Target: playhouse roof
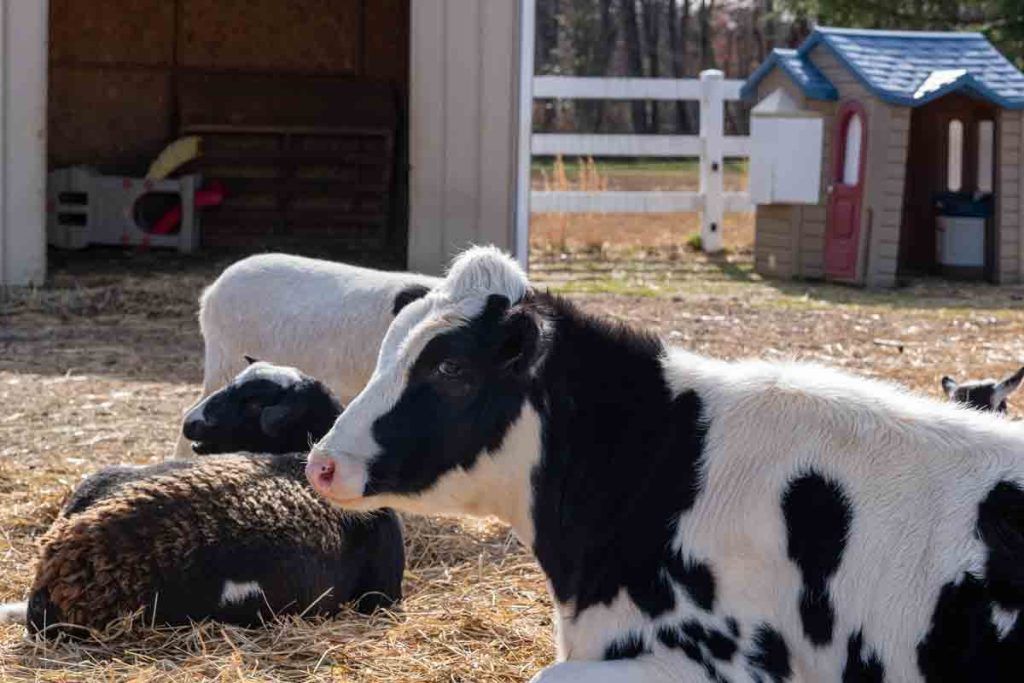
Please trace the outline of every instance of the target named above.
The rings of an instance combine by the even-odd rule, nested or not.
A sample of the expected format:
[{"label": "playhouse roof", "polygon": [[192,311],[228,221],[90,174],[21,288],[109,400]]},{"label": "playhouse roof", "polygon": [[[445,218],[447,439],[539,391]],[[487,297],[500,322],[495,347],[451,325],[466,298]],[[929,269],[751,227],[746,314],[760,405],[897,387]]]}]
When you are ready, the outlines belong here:
[{"label": "playhouse roof", "polygon": [[835,100],[838,96],[835,86],[809,61],[808,53],[819,44],[826,46],[845,67],[873,94],[886,102],[911,107],[919,106],[951,92],[959,91],[988,100],[1004,108],[1024,109],[1024,75],[1012,64],[983,36],[975,33],[896,31],[818,27],[797,50],[773,50],[770,56],[748,79],[743,88],[744,97],[751,95],[761,80],[777,65],[810,99]]}]

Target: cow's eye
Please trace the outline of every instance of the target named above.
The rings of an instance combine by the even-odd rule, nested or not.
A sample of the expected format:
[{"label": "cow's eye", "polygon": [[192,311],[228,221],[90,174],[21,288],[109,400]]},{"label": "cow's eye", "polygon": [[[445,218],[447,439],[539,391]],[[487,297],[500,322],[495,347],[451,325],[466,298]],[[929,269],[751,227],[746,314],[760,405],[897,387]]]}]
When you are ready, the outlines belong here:
[{"label": "cow's eye", "polygon": [[449,359],[443,361],[438,365],[437,370],[438,375],[447,379],[461,379],[465,373],[464,367],[456,361]]}]

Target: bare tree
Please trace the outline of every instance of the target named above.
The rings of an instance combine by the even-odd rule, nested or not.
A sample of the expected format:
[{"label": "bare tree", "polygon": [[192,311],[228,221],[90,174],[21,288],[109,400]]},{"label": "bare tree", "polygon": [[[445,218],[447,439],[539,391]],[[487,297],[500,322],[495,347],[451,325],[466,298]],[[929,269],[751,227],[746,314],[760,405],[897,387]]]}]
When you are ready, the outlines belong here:
[{"label": "bare tree", "polygon": [[[637,0],[622,0],[621,5],[629,76],[645,76],[643,63],[640,18],[637,11]],[[645,102],[637,101],[632,103],[633,132],[642,133],[650,132],[647,124]]]},{"label": "bare tree", "polygon": [[[660,61],[660,50],[661,0],[641,0],[641,4],[645,29],[645,44],[647,56],[647,75],[651,77],[657,77],[661,76]],[[647,129],[653,132],[658,132],[660,127],[658,102],[650,102]]]},{"label": "bare tree", "polygon": [[[668,13],[668,36],[671,59],[672,77],[677,78],[685,78],[687,74],[687,40],[690,20],[691,6],[691,0],[682,0],[680,13],[680,3],[676,0],[669,0]],[[674,106],[677,130],[683,132],[692,130],[692,120],[685,102],[676,102]]]}]

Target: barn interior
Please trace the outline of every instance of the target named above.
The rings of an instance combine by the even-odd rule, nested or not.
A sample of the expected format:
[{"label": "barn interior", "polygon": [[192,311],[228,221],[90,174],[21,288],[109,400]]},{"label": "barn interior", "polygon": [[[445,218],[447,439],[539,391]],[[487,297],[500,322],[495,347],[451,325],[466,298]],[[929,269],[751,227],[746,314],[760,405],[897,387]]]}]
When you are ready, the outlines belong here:
[{"label": "barn interior", "polygon": [[900,275],[940,274],[945,276],[995,280],[995,257],[994,189],[996,184],[996,131],[997,107],[990,102],[959,93],[951,93],[911,110],[911,115],[899,256]]},{"label": "barn interior", "polygon": [[201,248],[248,251],[285,250],[391,267],[405,265],[407,244],[409,0],[51,0],[49,29],[48,170],[84,164],[106,174],[140,176],[169,143],[184,136],[200,136],[202,153],[181,169],[221,183],[225,190],[222,204],[202,211]]}]

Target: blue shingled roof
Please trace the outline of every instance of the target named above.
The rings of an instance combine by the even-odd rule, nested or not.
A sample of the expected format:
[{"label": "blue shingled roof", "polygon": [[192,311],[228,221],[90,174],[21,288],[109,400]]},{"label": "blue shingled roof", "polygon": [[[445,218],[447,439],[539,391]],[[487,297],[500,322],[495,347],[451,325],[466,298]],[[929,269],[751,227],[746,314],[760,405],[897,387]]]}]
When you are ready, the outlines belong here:
[{"label": "blue shingled roof", "polygon": [[769,56],[748,79],[741,90],[741,96],[747,98],[753,94],[758,82],[776,66],[780,67],[803,91],[807,97],[814,99],[829,100],[837,100],[838,94],[832,83],[806,58],[798,54],[797,50],[775,48]]},{"label": "blue shingled roof", "polygon": [[811,99],[835,99],[835,88],[809,61],[807,54],[819,44],[824,44],[872,94],[887,102],[907,106],[919,106],[953,91],[961,91],[990,101],[1002,107],[1016,109],[1024,108],[1024,75],[980,34],[846,29],[818,27],[797,51],[776,50],[746,82],[743,89],[744,96],[752,94],[760,81],[775,66],[780,66]]}]

